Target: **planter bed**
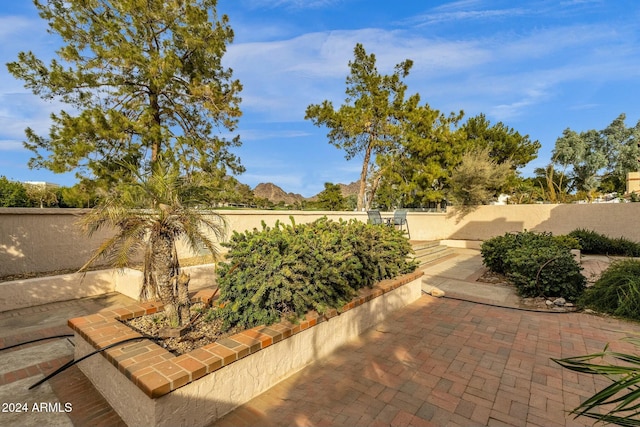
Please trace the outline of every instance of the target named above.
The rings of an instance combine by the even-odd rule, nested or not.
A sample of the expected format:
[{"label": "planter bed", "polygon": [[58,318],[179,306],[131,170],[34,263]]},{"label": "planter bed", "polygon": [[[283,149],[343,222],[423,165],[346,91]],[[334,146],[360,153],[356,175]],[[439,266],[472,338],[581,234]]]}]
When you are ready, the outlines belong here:
[{"label": "planter bed", "polygon": [[[420,298],[422,270],[390,280],[382,281],[372,288],[361,290],[356,298],[339,310],[333,310],[323,315],[312,312],[297,324],[285,321],[268,326],[255,327],[182,355],[176,356],[150,340],[145,339],[116,346],[81,362],[79,367],[128,425],[145,426],[207,425],[313,362],[326,356],[337,348],[386,318],[390,313]],[[141,336],[120,321],[162,310],[162,304],[149,302],[69,320],[69,325],[75,332],[75,355],[76,359],[105,346],[129,338]],[[210,290],[202,290],[196,294],[196,299],[207,301],[214,293]]]}]

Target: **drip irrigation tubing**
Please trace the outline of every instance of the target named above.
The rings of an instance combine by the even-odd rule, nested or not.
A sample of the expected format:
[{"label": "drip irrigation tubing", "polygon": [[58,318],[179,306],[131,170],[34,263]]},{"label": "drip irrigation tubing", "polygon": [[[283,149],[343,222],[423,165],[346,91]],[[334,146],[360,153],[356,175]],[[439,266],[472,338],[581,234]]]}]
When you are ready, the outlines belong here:
[{"label": "drip irrigation tubing", "polygon": [[75,336],[72,334],[62,334],[64,335],[59,335],[41,338],[19,343],[6,347],[0,349],[0,352],[6,350],[17,347],[23,345],[29,344],[46,340],[58,338],[67,338]]},{"label": "drip irrigation tubing", "polygon": [[[486,306],[501,308],[520,311],[540,313],[557,314],[565,314],[574,313],[577,311],[552,311],[546,310],[532,309],[521,307],[503,305],[492,303],[463,298],[459,297],[455,297],[444,295],[442,298],[478,304]],[[427,295],[431,295],[423,290],[422,292]]]},{"label": "drip irrigation tubing", "polygon": [[96,354],[109,349],[113,347],[127,342],[139,340],[144,339],[148,339],[156,341],[161,340],[161,338],[144,335],[143,336],[130,338],[110,344],[106,346],[96,350],[78,359],[72,360],[63,365],[47,376],[34,384],[27,389],[30,390],[40,385],[51,378],[67,369],[84,360]]}]

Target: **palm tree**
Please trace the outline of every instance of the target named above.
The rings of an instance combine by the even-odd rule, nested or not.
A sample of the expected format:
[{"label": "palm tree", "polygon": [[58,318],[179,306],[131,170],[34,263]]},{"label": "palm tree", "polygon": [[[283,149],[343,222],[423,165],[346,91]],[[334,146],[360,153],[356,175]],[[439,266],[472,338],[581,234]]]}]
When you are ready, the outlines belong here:
[{"label": "palm tree", "polygon": [[181,274],[176,244],[182,238],[195,254],[204,247],[217,259],[219,253],[215,242],[223,239],[226,232],[226,224],[223,217],[213,212],[204,212],[196,207],[203,202],[193,195],[206,193],[199,184],[181,176],[178,167],[165,168],[162,161],[156,161],[145,176],[138,174],[133,167],[129,169],[136,178],[132,184],[122,185],[120,191],[116,191],[104,198],[103,202],[81,220],[82,228],[91,236],[100,229],[115,230],[115,234],[101,244],[89,260],[79,271],[83,271],[100,258],[105,258],[109,264],[117,268],[127,267],[143,253],[144,265],[140,299],[160,298],[165,307],[165,313],[172,326],[182,326],[189,321],[188,275]]}]

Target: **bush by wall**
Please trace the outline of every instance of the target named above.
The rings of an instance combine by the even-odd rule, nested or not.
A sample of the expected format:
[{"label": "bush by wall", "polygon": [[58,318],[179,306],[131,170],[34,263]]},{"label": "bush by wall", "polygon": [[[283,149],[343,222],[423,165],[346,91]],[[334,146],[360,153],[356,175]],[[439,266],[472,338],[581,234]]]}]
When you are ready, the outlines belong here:
[{"label": "bush by wall", "polygon": [[615,262],[610,265],[608,269],[603,272],[601,276],[595,284],[587,290],[579,301],[580,305],[586,308],[590,308],[600,312],[635,320],[640,320],[640,261],[628,259]]},{"label": "bush by wall", "polygon": [[579,242],[583,253],[590,254],[615,255],[634,257],[640,257],[640,243],[637,243],[623,237],[617,238],[611,238],[605,235],[586,229],[576,229],[569,233],[569,236],[576,238]]},{"label": "bush by wall", "polygon": [[521,233],[508,233],[503,236],[498,236],[483,242],[481,249],[484,264],[492,271],[506,275],[517,288],[520,295],[524,297],[553,296],[561,296],[570,301],[575,301],[584,291],[586,281],[580,272],[581,268],[569,250],[580,247],[576,239],[565,236],[554,236],[550,233],[537,233],[526,231]]},{"label": "bush by wall", "polygon": [[389,227],[369,225],[356,220],[335,222],[325,217],[308,224],[297,224],[285,225],[278,222],[272,229],[263,223],[263,229],[241,233],[235,232],[229,242],[223,245],[229,248],[227,262],[221,263],[218,272],[219,276],[220,300],[225,304],[212,315],[222,319],[226,328],[236,327],[247,328],[279,321],[283,316],[297,318],[312,310],[322,313],[331,308],[340,308],[353,298],[357,289],[372,285],[378,281],[414,271],[417,264],[406,260],[412,248],[401,232]]}]

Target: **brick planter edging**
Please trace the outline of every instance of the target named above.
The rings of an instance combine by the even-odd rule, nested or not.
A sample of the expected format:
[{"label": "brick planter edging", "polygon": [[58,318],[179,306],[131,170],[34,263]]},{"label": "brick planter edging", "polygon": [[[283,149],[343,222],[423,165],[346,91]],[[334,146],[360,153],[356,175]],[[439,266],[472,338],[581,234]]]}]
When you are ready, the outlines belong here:
[{"label": "brick planter edging", "polygon": [[[286,321],[266,326],[258,326],[179,356],[176,356],[149,339],[114,347],[101,353],[105,358],[150,398],[158,398],[202,377],[260,350],[367,302],[410,282],[422,276],[421,270],[395,278],[379,282],[372,288],[361,289],[353,300],[338,310],[333,309],[322,315],[315,312],[308,313],[305,318],[296,324]],[[163,309],[162,304],[155,302],[147,302],[68,320],[69,326],[94,348],[100,348],[128,338],[141,337],[141,335],[120,321],[158,312]],[[208,302],[213,294],[213,290],[203,290],[196,293],[195,300]]]}]

